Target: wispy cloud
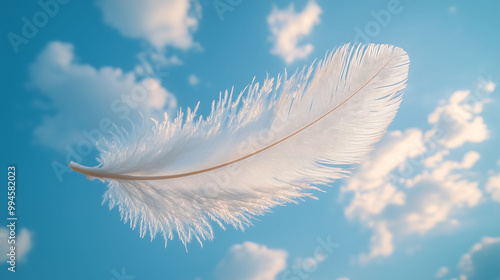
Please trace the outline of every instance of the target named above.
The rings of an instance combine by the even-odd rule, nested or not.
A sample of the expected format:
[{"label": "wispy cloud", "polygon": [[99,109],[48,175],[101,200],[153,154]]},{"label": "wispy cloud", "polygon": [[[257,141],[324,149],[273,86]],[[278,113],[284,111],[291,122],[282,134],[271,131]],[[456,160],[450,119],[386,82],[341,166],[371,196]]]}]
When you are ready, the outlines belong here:
[{"label": "wispy cloud", "polygon": [[273,48],[271,49],[271,53],[279,56],[288,64],[298,59],[305,58],[312,52],[314,48],[312,44],[299,45],[299,41],[305,36],[309,35],[312,31],[313,27],[320,22],[320,17],[322,10],[318,4],[314,1],[310,0],[302,12],[296,12],[293,2],[288,8],[281,10],[278,7],[274,6],[272,11],[267,20],[271,34],[271,39],[273,43]]},{"label": "wispy cloud", "polygon": [[386,222],[382,221],[383,222],[373,222],[368,224],[372,228],[373,232],[372,236],[370,240],[370,244],[371,248],[369,253],[364,253],[360,255],[359,259],[361,263],[366,263],[371,259],[380,256],[388,256],[392,254],[394,250],[393,239],[393,234],[388,230]]},{"label": "wispy cloud", "polygon": [[[111,121],[120,124],[128,119],[133,119],[138,116],[138,110],[148,117],[160,112],[167,111],[172,112],[176,106],[176,101],[174,96],[160,84],[160,77],[149,76],[141,77],[133,72],[125,72],[121,69],[107,66],[98,69],[90,65],[78,63],[74,53],[74,46],[68,43],[50,42],[30,66],[30,86],[38,90],[44,95],[45,107],[50,108],[42,119],[40,125],[35,129],[34,134],[37,142],[57,150],[64,150],[67,145],[73,144],[86,137],[84,131],[89,131],[103,126],[103,120],[109,125]],[[93,138],[101,138],[94,135]]]},{"label": "wispy cloud", "polygon": [[217,267],[216,274],[218,280],[231,280],[235,279],[244,280],[274,280],[278,274],[286,268],[287,251],[279,249],[271,249],[266,246],[247,241],[241,244],[233,245],[226,254]]}]

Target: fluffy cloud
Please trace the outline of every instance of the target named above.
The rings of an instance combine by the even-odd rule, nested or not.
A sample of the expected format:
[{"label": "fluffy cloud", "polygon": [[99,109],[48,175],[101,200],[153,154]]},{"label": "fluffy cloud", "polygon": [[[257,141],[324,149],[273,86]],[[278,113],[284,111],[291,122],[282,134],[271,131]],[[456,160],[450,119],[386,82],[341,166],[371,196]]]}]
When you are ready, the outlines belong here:
[{"label": "fluffy cloud", "polygon": [[78,63],[71,44],[59,42],[50,42],[29,67],[30,73],[30,86],[40,91],[47,102],[43,107],[49,109],[39,125],[34,132],[36,142],[57,150],[64,150],[66,146],[73,144],[85,138],[100,138],[101,134],[105,133],[112,129],[111,122],[121,125],[125,124],[127,119],[133,119],[138,117],[138,111],[147,116],[153,116],[165,110],[170,111],[174,110],[176,106],[176,101],[172,94],[160,85],[160,77],[140,77],[132,72],[123,72],[121,68],[105,67],[97,69],[90,65]]},{"label": "fluffy cloud", "polygon": [[[346,216],[352,219],[357,217],[373,230],[370,253],[360,255],[360,262],[365,263],[374,257],[391,255],[394,249],[393,240],[394,235],[404,235],[414,233],[424,234],[439,224],[449,220],[454,210],[465,207],[472,207],[478,204],[482,196],[478,183],[464,178],[463,171],[472,167],[479,158],[479,154],[472,151],[466,154],[461,161],[440,160],[436,163],[438,167],[430,169],[426,168],[415,176],[410,178],[398,177],[402,175],[394,171],[383,178],[389,181],[380,184],[368,190],[361,188],[354,190],[354,197],[345,210]],[[409,161],[405,161],[400,167],[404,164],[407,166],[413,164]],[[400,179],[394,181],[394,177]],[[343,188],[344,192],[349,188]],[[393,180],[394,184],[389,183]]]},{"label": "fluffy cloud", "polygon": [[181,49],[187,49],[196,45],[193,40],[192,33],[198,28],[198,22],[201,17],[201,7],[197,0],[148,0],[144,1],[124,0],[98,0],[97,5],[103,12],[105,22],[119,31],[122,35],[126,37],[143,39],[147,41],[153,46],[159,49],[169,46]]},{"label": "fluffy cloud", "polygon": [[440,133],[445,136],[440,141],[448,148],[456,148],[461,146],[467,142],[478,143],[482,142],[488,138],[488,130],[482,117],[478,115],[482,112],[483,106],[488,100],[478,100],[479,97],[472,95],[470,91],[456,91],[450,98],[448,103],[443,106],[437,107],[435,111],[429,115],[428,119],[429,123],[436,125],[433,130],[429,131],[429,135]]},{"label": "fluffy cloud", "polygon": [[235,279],[246,280],[274,280],[278,274],[286,268],[286,264],[287,252],[283,250],[273,249],[266,248],[266,246],[247,241],[242,244],[233,245],[218,265],[216,273],[217,280],[231,280]]},{"label": "fluffy cloud", "polygon": [[267,20],[271,34],[271,39],[274,45],[270,52],[279,56],[287,63],[291,63],[297,59],[306,58],[313,50],[313,46],[310,44],[299,46],[298,43],[303,37],[311,33],[313,26],[319,23],[322,10],[316,2],[312,0],[310,0],[305,8],[302,12],[296,12],[293,2],[287,9],[280,10],[275,6],[272,11]]},{"label": "fluffy cloud", "polygon": [[[394,250],[393,239],[411,234],[424,234],[440,224],[448,222],[456,226],[459,222],[452,217],[455,210],[467,207],[474,207],[480,202],[482,195],[478,182],[469,178],[472,173],[467,171],[472,168],[480,158],[480,154],[473,151],[465,152],[460,160],[451,160],[447,158],[461,156],[453,153],[453,149],[461,147],[467,142],[476,143],[485,141],[488,136],[488,130],[481,116],[483,105],[489,101],[485,96],[495,88],[494,84],[484,84],[473,94],[469,91],[457,91],[445,102],[429,115],[429,123],[432,127],[427,131],[414,128],[403,131],[394,131],[387,134],[369,160],[363,162],[358,170],[341,189],[343,193],[350,194],[351,199],[345,209],[345,214],[349,219],[361,221],[364,225],[372,229],[373,233],[370,243],[370,251],[360,255],[359,260],[364,263],[378,256],[390,256]],[[496,177],[491,177],[492,185],[496,185]],[[487,187],[493,194],[497,187]]]},{"label": "fluffy cloud", "polygon": [[477,182],[472,182],[464,179],[462,173],[472,167],[480,157],[478,153],[473,151],[467,153],[463,158],[461,162],[451,161],[443,161],[439,163],[439,167],[426,171],[407,181],[407,185],[410,189],[407,196],[412,196],[413,200],[404,207],[406,211],[404,212],[405,230],[410,233],[415,232],[424,233],[433,228],[439,223],[446,221],[450,216],[453,208],[472,207],[478,204],[482,196]]},{"label": "fluffy cloud", "polygon": [[[32,234],[29,230],[25,229],[21,229],[18,233],[16,237],[16,259],[19,261],[26,261],[26,256],[32,247]],[[9,259],[7,255],[10,251],[10,246],[12,246],[8,244],[9,231],[5,228],[0,228],[0,262],[3,263]]]},{"label": "fluffy cloud", "polygon": [[350,179],[347,185],[342,187],[342,192],[353,192],[355,197],[345,211],[347,217],[351,218],[358,217],[365,220],[374,215],[380,214],[389,204],[404,204],[405,198],[404,193],[399,191],[391,182],[387,181],[387,176],[396,168],[403,164],[407,158],[421,154],[423,147],[422,132],[417,129],[411,129],[404,132],[399,131],[395,131],[388,133],[382,146],[378,148],[369,161],[365,161],[360,167],[358,173]]},{"label": "fluffy cloud", "polygon": [[460,279],[474,280],[487,279],[500,279],[500,267],[497,262],[500,258],[500,237],[493,238],[491,237],[484,237],[480,242],[473,245],[471,249],[461,257],[459,267],[462,273]]}]

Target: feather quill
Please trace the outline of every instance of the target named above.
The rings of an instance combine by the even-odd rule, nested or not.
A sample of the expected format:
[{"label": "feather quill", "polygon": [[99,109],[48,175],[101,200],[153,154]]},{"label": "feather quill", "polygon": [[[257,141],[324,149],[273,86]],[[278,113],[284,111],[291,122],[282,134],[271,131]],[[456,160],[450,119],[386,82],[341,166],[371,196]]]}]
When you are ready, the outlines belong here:
[{"label": "feather quill", "polygon": [[171,121],[166,115],[164,120],[144,119],[142,124],[133,126],[130,132],[121,129],[112,139],[97,147],[100,151],[99,166],[87,167],[71,162],[70,167],[92,179],[97,178],[108,183],[103,203],[108,200],[110,209],[117,206],[123,220],[133,228],[139,226],[141,238],[149,232],[151,239],[160,232],[166,243],[176,233],[184,244],[195,238],[200,242],[213,239],[212,220],[224,228],[228,224],[243,230],[255,215],[262,215],[273,207],[296,201],[304,197],[314,197],[311,192],[321,186],[348,175],[351,165],[358,163],[372,150],[375,143],[380,140],[398,110],[407,81],[409,59],[405,51],[395,46],[370,44],[366,46],[345,45],[329,53],[316,66],[312,65],[289,77],[286,72],[275,79],[269,77],[261,84],[253,82],[237,96],[227,91],[212,103],[212,111],[208,117],[197,116],[198,104],[194,110],[180,111],[175,119]]}]

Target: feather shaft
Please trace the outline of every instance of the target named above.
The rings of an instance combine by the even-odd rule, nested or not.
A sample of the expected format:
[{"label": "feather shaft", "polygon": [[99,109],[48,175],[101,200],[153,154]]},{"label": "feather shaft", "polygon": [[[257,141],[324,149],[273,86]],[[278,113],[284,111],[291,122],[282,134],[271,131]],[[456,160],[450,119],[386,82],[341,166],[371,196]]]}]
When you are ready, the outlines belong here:
[{"label": "feather shaft", "polygon": [[120,174],[110,173],[95,167],[89,167],[81,165],[72,161],[70,162],[69,167],[74,171],[76,171],[84,175],[89,176],[94,178],[124,180],[165,180],[186,177],[211,171],[222,168],[246,159],[267,150],[296,135],[324,118],[343,105],[359,92],[375,78],[394,58],[393,56],[384,66],[367,81],[364,85],[335,107],[323,115],[307,125],[284,138],[274,143],[254,152],[231,161],[208,168],[195,171],[171,175],[149,176],[143,176]]}]

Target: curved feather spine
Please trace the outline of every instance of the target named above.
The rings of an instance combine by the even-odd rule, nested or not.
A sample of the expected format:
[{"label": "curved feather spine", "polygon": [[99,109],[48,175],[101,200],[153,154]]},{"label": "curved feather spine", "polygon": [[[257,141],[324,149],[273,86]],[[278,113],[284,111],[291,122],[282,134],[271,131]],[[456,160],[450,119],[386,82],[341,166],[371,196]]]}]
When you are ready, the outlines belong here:
[{"label": "curved feather spine", "polygon": [[[322,119],[344,104],[363,88],[361,88],[356,91],[344,101],[328,112],[312,122],[297,131],[278,141],[272,144],[252,153],[231,161],[205,169],[178,174],[171,175],[149,176],[141,176],[121,174],[115,174],[102,171],[98,168],[83,166],[72,161],[70,162],[69,167],[74,171],[76,171],[92,178],[127,180],[165,180],[190,176],[211,171],[217,169],[230,165],[255,155],[275,146],[301,132]],[[394,57],[392,57],[378,72],[363,85],[364,87],[390,63]]]}]

